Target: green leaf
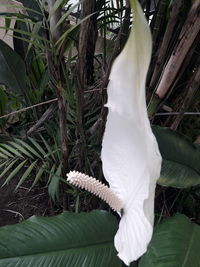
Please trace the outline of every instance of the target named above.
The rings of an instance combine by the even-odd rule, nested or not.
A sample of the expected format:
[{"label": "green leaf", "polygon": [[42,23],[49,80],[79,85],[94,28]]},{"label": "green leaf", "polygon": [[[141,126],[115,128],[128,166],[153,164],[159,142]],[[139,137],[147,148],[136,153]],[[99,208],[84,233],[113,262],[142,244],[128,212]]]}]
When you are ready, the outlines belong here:
[{"label": "green leaf", "polygon": [[190,167],[200,173],[200,166],[199,162],[200,152],[197,148],[191,141],[189,138],[182,134],[176,131],[174,131],[168,128],[163,128],[158,126],[154,126],[153,131],[157,139],[159,146],[159,148],[163,158],[168,160],[172,160],[175,162],[181,163]]},{"label": "green leaf", "polygon": [[[49,155],[51,156],[54,161],[56,160],[52,150],[48,143],[46,141],[41,134],[40,137],[42,140],[47,150]],[[47,156],[46,154],[45,159]]]},{"label": "green leaf", "polygon": [[52,166],[50,172],[49,170],[49,175],[47,184],[49,184],[53,175],[55,174],[56,164],[52,164],[54,165]]},{"label": "green leaf", "polygon": [[39,85],[41,80],[43,77],[43,73],[45,73],[45,66],[42,58],[38,56],[36,57],[32,60],[32,70],[31,74],[33,75],[35,82],[35,87],[39,87],[37,86]]},{"label": "green leaf", "polygon": [[[5,113],[6,105],[8,101],[8,98],[2,86],[0,86],[0,116],[4,114]],[[0,121],[1,123],[1,119]]]},{"label": "green leaf", "polygon": [[2,159],[3,158],[4,159],[8,159],[8,156],[3,153],[0,152],[0,158]]},{"label": "green leaf", "polygon": [[191,142],[189,138],[188,138],[182,134],[172,130],[168,128],[164,128],[156,126],[153,126],[153,132],[156,137],[163,160],[161,175],[157,183],[163,186],[168,186],[180,188],[185,188],[198,185],[200,184],[200,152],[196,146]]},{"label": "green leaf", "polygon": [[19,55],[4,42],[0,39],[0,63],[1,61],[0,68],[0,83],[6,85],[11,91],[15,91],[19,93],[24,92],[25,92],[27,87],[26,84],[26,70],[25,65],[23,61]]},{"label": "green leaf", "polygon": [[41,21],[43,19],[43,15],[39,5],[38,2],[38,1],[22,0],[21,1],[22,3],[30,17],[32,17],[36,20],[39,21],[37,20]]},{"label": "green leaf", "polygon": [[190,168],[186,166],[172,161],[164,160],[163,160],[162,164],[162,168],[160,177],[157,183],[163,186],[169,186],[177,188],[190,188],[188,187],[196,186],[200,184],[200,176],[197,172]]},{"label": "green leaf", "polygon": [[6,150],[11,152],[12,153],[16,156],[22,158],[23,158],[23,155],[22,154],[18,152],[19,151],[8,144],[1,144],[1,147],[5,148]]},{"label": "green leaf", "polygon": [[45,45],[40,45],[42,44],[38,42],[34,42],[30,39],[26,39],[28,38],[21,37],[14,32],[13,33],[13,37],[20,40],[24,41],[30,44],[32,44],[36,47],[43,49],[49,50],[50,52],[50,49],[49,48],[44,46]]},{"label": "green leaf", "polygon": [[32,188],[40,179],[45,170],[47,163],[45,163],[47,162],[43,163],[36,175],[33,183],[31,187]]},{"label": "green leaf", "polygon": [[15,139],[18,143],[22,145],[23,147],[29,151],[35,156],[38,158],[42,159],[42,158],[36,150],[34,149],[28,144],[22,140],[20,139]]},{"label": "green leaf", "polygon": [[3,187],[6,183],[7,185],[13,177],[18,173],[27,161],[28,160],[25,160],[23,161],[13,170],[12,171],[6,179],[4,183],[3,182]]},{"label": "green leaf", "polygon": [[14,35],[13,41],[14,49],[21,57],[24,61],[25,60],[27,53],[28,43],[20,39],[18,38],[25,38],[26,38],[26,36],[16,31],[15,30],[19,30],[28,31],[28,29],[27,25],[25,21],[20,21],[16,20],[14,28]]},{"label": "green leaf", "polygon": [[[0,144],[0,152],[1,152],[5,155],[11,158],[12,158],[15,156],[12,154],[8,151],[7,152],[7,149],[5,149],[1,146],[4,144]],[[3,157],[3,156],[2,155],[2,157]]]},{"label": "green leaf", "polygon": [[[30,32],[29,32],[22,30],[14,28],[10,28],[9,30],[15,32],[13,33],[18,33],[28,37],[31,37],[33,39],[37,40],[37,39],[45,42],[49,42],[48,40],[44,38],[39,35],[34,33],[34,31]],[[0,29],[5,29],[6,31],[6,27],[4,27],[0,26]],[[40,24],[36,24],[37,27],[35,28],[37,28],[41,25]],[[35,29],[35,31],[38,30],[38,29]],[[15,37],[17,37],[16,34]],[[33,40],[32,42],[34,43]]]},{"label": "green leaf", "polygon": [[25,155],[31,158],[32,160],[33,158],[33,156],[23,147],[17,143],[13,141],[10,141],[9,144],[10,144],[14,147],[18,149],[20,151]]},{"label": "green leaf", "polygon": [[[31,33],[31,42],[29,44],[27,53],[29,52],[34,44],[37,45],[38,39],[39,39],[41,38],[39,33],[42,27],[42,22],[37,22],[33,27]],[[47,40],[43,39],[43,41],[47,42]],[[39,35],[39,38],[38,37]]]},{"label": "green leaf", "polygon": [[21,176],[20,180],[17,185],[15,189],[16,191],[27,178],[30,174],[31,172],[34,168],[36,166],[37,160],[33,162],[32,163],[27,169],[24,173],[22,177]]},{"label": "green leaf", "polygon": [[2,178],[7,172],[8,171],[12,168],[12,166],[19,160],[17,159],[13,160],[11,160],[11,162],[3,171],[0,175],[0,178]]},{"label": "green leaf", "polygon": [[30,138],[28,138],[37,149],[44,157],[46,154],[46,153],[43,149],[39,144],[39,143],[34,140],[35,139],[28,137]]},{"label": "green leaf", "polygon": [[114,216],[104,211],[93,211],[89,213],[80,213],[78,214],[67,212],[54,217],[46,218],[33,216],[28,220],[16,225],[5,226],[0,228],[0,267],[14,267],[18,266],[23,267],[36,267],[40,266],[45,267],[100,267],[118,267],[122,266],[121,261],[117,258],[113,243],[113,239],[118,226],[116,219]]},{"label": "green leaf", "polygon": [[58,8],[62,5],[63,5],[63,0],[56,0],[51,10],[50,11],[48,19],[49,21],[50,19],[55,13]]},{"label": "green leaf", "polygon": [[[58,28],[60,24],[68,18],[75,8],[77,8],[77,7],[80,3],[80,2],[72,6],[69,10],[64,13],[57,23],[53,29],[53,32]],[[49,20],[51,16],[52,16],[53,12],[51,11],[49,15]]]},{"label": "green leaf", "polygon": [[185,215],[177,214],[169,219],[164,221],[159,225],[157,225],[154,232],[153,237],[148,247],[147,253],[143,256],[139,263],[139,267],[199,267],[200,259],[200,241],[200,228],[197,224],[191,223],[189,219]]},{"label": "green leaf", "polygon": [[88,15],[88,16],[85,17],[76,24],[63,33],[59,39],[55,44],[55,46],[58,46],[57,50],[59,50],[66,38],[69,34],[72,31],[76,28],[79,27],[80,24],[84,21],[91,17],[98,12],[93,12],[93,13]]},{"label": "green leaf", "polygon": [[49,184],[48,188],[48,192],[50,196],[53,200],[55,202],[57,200],[59,200],[59,177],[61,173],[61,164],[60,164],[55,173],[56,174],[52,174],[50,183]]},{"label": "green leaf", "polygon": [[3,161],[0,161],[0,169],[10,161],[8,160],[4,160],[6,161],[1,162]]}]

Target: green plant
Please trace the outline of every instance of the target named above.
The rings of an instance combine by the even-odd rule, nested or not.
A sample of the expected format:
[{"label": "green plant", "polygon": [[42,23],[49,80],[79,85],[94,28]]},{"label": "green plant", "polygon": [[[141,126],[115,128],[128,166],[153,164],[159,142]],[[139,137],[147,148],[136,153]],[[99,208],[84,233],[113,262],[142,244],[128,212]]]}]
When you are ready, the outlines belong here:
[{"label": "green plant", "polygon": [[0,266],[4,267],[11,266],[9,267],[19,266],[23,267],[28,266],[35,267],[41,265],[45,267],[57,266],[62,267],[79,267],[84,265],[94,267],[121,267],[122,265],[121,261],[117,258],[113,243],[113,237],[117,228],[117,221],[114,216],[104,211],[94,211],[90,213],[81,213],[77,214],[68,212],[65,212],[55,217],[49,218],[37,217],[33,216],[28,220],[13,226],[0,227]]},{"label": "green plant", "polygon": [[40,137],[40,143],[32,138],[28,138],[28,140],[24,141],[20,139],[14,139],[11,141],[0,143],[0,169],[4,168],[1,173],[0,178],[4,177],[5,180],[3,184],[4,185],[8,184],[12,178],[16,178],[17,174],[19,178],[16,188],[17,190],[22,184],[29,176],[29,175],[34,176],[32,187],[39,182],[42,177],[46,176],[46,181],[49,186],[49,193],[53,200],[58,199],[59,197],[58,188],[59,190],[59,182],[61,170],[60,169],[60,158],[56,157],[60,154],[57,153],[57,149],[53,150],[41,134]]},{"label": "green plant", "polygon": [[182,134],[176,131],[174,131],[168,128],[163,128],[158,126],[154,126],[153,131],[157,139],[162,157],[163,158],[161,175],[157,183],[163,186],[171,186],[177,188],[188,188],[194,186],[200,185],[200,167],[199,163],[200,155],[200,151],[198,146],[192,143],[190,139]]},{"label": "green plant", "polygon": [[155,227],[154,235],[146,253],[139,262],[139,267],[156,267],[160,266],[165,267],[172,266],[181,267],[185,266],[192,267],[199,267],[200,258],[199,251],[200,247],[199,243],[200,233],[200,226],[196,224],[191,222],[185,215],[177,214],[167,220],[163,220],[163,222]]},{"label": "green plant", "polygon": [[[107,114],[104,108],[106,100],[106,90],[113,61],[122,49],[129,35],[132,18],[128,1],[118,1],[86,0],[75,6],[70,6],[68,1],[47,1],[49,8],[41,1],[22,0],[25,13],[6,13],[0,14],[5,20],[5,24],[2,28],[13,32],[14,50],[0,40],[0,57],[3,63],[0,67],[0,96],[0,115],[54,98],[57,102],[49,107],[43,105],[31,108],[33,112],[28,111],[13,116],[15,121],[11,124],[7,118],[0,118],[1,131],[0,158],[1,179],[5,178],[4,185],[13,179],[17,179],[17,189],[31,176],[33,179],[32,186],[41,181],[47,183],[50,196],[56,201],[62,198],[63,202],[62,208],[78,212],[84,210],[89,211],[97,207],[109,208],[92,197],[86,192],[66,185],[65,174],[72,168],[104,180],[102,172],[100,156],[101,144]],[[132,263],[131,266],[171,266],[176,263],[175,267],[185,265],[196,267],[199,261],[198,255],[199,245],[196,239],[199,237],[199,227],[189,221],[200,222],[199,210],[200,198],[199,188],[200,180],[199,157],[199,144],[191,143],[199,138],[199,80],[199,30],[198,1],[176,0],[172,1],[160,0],[146,0],[141,2],[146,17],[151,25],[153,41],[153,55],[147,81],[147,100],[150,118],[154,124],[163,126],[153,128],[163,159],[161,175],[156,192],[156,228],[147,253],[139,262]],[[88,234],[95,229],[98,236],[93,235],[95,242],[103,238],[103,244],[108,241],[110,250],[101,252],[100,256],[93,246],[91,259],[79,254],[80,250],[85,251],[83,247],[76,249],[74,254],[69,249],[58,264],[71,267],[69,257],[79,266],[83,264],[93,267],[97,261],[97,266],[113,266],[124,266],[117,258],[112,244],[114,233],[117,229],[117,223],[111,215],[101,220],[100,212],[88,214],[66,214],[46,219],[32,218],[29,222],[0,229],[0,250],[2,266],[21,264],[26,257],[17,258],[31,249],[32,240],[26,239],[29,227],[41,235],[33,242],[41,249],[48,249],[47,240],[43,240],[42,247],[38,245],[46,224],[49,232],[53,229],[58,236],[45,234],[51,240],[51,244],[63,245],[63,232],[69,232],[67,243],[74,241],[81,243],[83,238],[89,243]],[[48,267],[49,255],[41,259],[34,253],[35,259],[29,262],[30,266],[37,266],[45,261]],[[71,229],[81,230],[81,239],[73,239]],[[100,34],[102,38],[102,44],[99,50],[94,50]],[[22,232],[21,238],[29,244],[25,249],[19,237]],[[3,249],[12,245],[12,255]],[[16,24],[11,29],[11,19],[16,18]],[[172,215],[177,212],[187,214],[188,218],[182,215]],[[184,242],[190,243],[190,250],[185,246]],[[55,257],[52,266],[56,266],[57,262]],[[112,262],[105,261],[103,255]],[[72,23],[71,15],[75,16]],[[43,133],[38,137],[38,131]],[[78,13],[74,10],[78,6]],[[59,255],[66,253],[59,251]],[[160,224],[163,218],[167,219]],[[16,237],[14,243],[12,236]]]}]

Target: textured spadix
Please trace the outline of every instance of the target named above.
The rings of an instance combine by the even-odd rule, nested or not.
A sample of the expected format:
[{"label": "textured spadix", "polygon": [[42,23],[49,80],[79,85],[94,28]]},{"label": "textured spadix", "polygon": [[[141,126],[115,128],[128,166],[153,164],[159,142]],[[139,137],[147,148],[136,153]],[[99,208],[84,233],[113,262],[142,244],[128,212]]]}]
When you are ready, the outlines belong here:
[{"label": "textured spadix", "polygon": [[124,203],[123,210],[124,211],[115,238],[115,246],[118,252],[118,256],[128,265],[133,261],[138,259],[146,250],[152,235],[154,216],[154,197],[156,182],[160,173],[161,163],[161,159],[156,140],[152,132],[148,118],[146,109],[145,94],[145,82],[151,56],[152,43],[150,31],[142,10],[137,0],[131,0],[133,12],[133,24],[129,38],[123,50],[113,64],[110,76],[108,88],[108,99],[107,106],[109,111],[103,140],[101,157],[102,157],[104,175],[112,190]]},{"label": "textured spadix", "polygon": [[76,171],[72,171],[67,174],[67,181],[72,184],[80,188],[85,189],[90,192],[96,195],[110,205],[111,208],[115,211],[121,212],[120,211],[123,206],[122,202],[114,193],[110,188],[94,178],[83,173],[81,173]]}]

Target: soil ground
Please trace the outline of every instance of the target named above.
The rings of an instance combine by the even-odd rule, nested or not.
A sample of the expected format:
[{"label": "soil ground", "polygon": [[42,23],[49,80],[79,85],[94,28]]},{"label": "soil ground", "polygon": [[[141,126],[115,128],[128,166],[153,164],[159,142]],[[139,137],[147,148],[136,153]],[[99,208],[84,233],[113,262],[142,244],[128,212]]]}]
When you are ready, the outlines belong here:
[{"label": "soil ground", "polygon": [[32,182],[31,180],[27,180],[27,182],[22,185],[16,192],[15,188],[18,182],[17,179],[12,179],[9,184],[2,187],[4,180],[0,179],[0,226],[17,223],[33,215],[44,216],[54,215],[51,212],[51,204],[48,195],[47,186],[43,187],[40,185],[35,186],[31,191],[30,189]]}]

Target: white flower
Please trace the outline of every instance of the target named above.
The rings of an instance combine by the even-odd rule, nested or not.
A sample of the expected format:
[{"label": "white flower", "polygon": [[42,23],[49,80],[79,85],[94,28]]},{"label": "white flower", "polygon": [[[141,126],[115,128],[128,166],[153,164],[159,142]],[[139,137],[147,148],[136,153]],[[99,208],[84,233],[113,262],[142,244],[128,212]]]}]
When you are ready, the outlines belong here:
[{"label": "white flower", "polygon": [[111,71],[110,80],[108,87],[108,101],[107,106],[109,110],[107,120],[105,132],[103,140],[101,157],[102,157],[104,175],[112,190],[123,203],[123,213],[115,239],[115,246],[118,252],[118,257],[128,265],[145,253],[152,236],[154,216],[154,197],[156,181],[159,178],[161,165],[161,158],[156,140],[151,129],[147,114],[145,98],[145,80],[151,57],[152,43],[150,30],[145,18],[142,10],[137,0],[131,0],[131,4],[133,9],[133,23],[131,32],[128,40],[123,50],[114,63]]}]

